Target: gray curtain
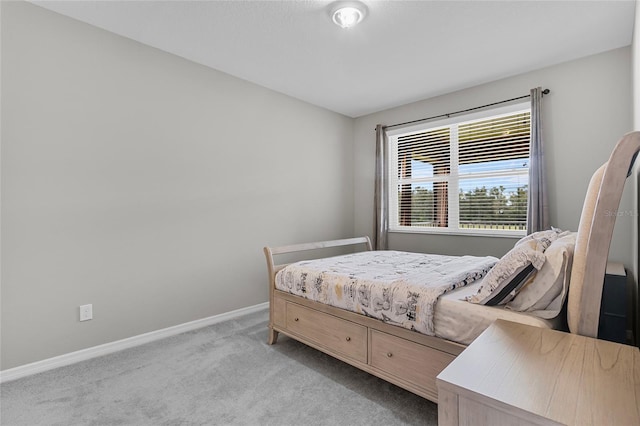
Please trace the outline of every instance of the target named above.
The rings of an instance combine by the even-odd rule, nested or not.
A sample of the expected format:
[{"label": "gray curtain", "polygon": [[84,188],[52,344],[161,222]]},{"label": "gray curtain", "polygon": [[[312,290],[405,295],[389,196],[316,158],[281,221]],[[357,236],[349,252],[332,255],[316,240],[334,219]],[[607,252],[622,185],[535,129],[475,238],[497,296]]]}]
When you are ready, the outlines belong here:
[{"label": "gray curtain", "polygon": [[388,155],[387,151],[388,147],[387,141],[386,128],[382,125],[376,125],[376,151],[375,174],[375,191],[374,195],[375,213],[375,220],[374,245],[375,250],[386,250],[388,246],[387,238],[388,228]]},{"label": "gray curtain", "polygon": [[530,94],[531,104],[531,132],[530,155],[529,188],[527,212],[527,234],[539,231],[550,229],[547,196],[547,189],[545,173],[542,132],[541,114],[542,92],[542,88],[538,87],[531,90]]}]

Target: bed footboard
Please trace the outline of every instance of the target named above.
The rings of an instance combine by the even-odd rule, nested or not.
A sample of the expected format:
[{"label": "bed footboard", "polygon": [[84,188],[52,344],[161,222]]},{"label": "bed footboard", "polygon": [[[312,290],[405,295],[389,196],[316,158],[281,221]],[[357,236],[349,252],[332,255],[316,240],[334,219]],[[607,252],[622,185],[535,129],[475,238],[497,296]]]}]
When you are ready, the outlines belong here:
[{"label": "bed footboard", "polygon": [[276,264],[273,256],[310,251],[328,248],[351,246],[360,246],[364,245],[366,250],[372,251],[372,245],[368,236],[351,238],[299,244],[276,247],[264,247],[264,251],[267,263],[269,279],[269,290],[270,312],[269,323],[268,344],[271,345],[277,343],[278,331],[274,329],[274,309],[275,275],[288,264]]}]

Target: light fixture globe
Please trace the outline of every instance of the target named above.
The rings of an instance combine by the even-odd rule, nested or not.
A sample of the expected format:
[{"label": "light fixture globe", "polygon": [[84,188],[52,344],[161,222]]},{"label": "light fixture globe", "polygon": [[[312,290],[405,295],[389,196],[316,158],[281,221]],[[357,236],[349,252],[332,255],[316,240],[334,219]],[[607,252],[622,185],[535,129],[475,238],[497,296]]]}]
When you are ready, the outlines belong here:
[{"label": "light fixture globe", "polygon": [[331,16],[334,23],[342,28],[350,28],[358,24],[365,18],[367,11],[367,7],[362,3],[358,1],[341,1],[331,4],[330,9]]}]

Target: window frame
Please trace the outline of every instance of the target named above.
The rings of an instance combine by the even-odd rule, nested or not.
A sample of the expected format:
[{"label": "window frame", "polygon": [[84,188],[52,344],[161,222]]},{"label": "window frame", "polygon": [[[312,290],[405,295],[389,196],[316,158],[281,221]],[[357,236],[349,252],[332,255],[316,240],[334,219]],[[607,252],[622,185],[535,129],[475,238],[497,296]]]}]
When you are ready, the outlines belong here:
[{"label": "window frame", "polygon": [[[520,102],[504,106],[429,122],[416,124],[387,131],[387,151],[389,155],[387,166],[388,183],[387,188],[388,192],[389,232],[396,233],[429,234],[472,236],[507,237],[510,238],[526,236],[526,230],[494,230],[459,228],[459,184],[460,180],[458,158],[458,127],[470,122],[525,112],[531,113],[531,107],[529,102]],[[416,227],[399,225],[398,191],[399,179],[397,175],[398,157],[398,138],[415,133],[435,130],[450,127],[450,173],[444,176],[429,178],[417,178],[416,181],[433,182],[448,182],[447,213],[448,220],[447,227]],[[497,176],[500,172],[479,172],[473,177],[490,177]],[[530,168],[514,174],[529,176]],[[514,175],[510,171],[508,175]],[[464,174],[463,178],[469,175]]]}]

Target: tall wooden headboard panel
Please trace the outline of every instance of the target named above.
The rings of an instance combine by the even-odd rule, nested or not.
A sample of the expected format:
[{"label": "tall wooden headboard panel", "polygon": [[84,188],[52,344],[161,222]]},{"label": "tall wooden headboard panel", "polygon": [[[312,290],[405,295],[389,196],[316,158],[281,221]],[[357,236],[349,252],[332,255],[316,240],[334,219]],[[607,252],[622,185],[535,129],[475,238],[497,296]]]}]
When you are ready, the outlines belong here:
[{"label": "tall wooden headboard panel", "polygon": [[612,235],[625,182],[640,147],[640,132],[632,132],[625,135],[616,145],[608,161],[595,172],[588,187],[580,220],[574,255],[568,299],[567,312],[568,325],[571,332],[586,336],[597,337],[600,309],[605,272]]}]

